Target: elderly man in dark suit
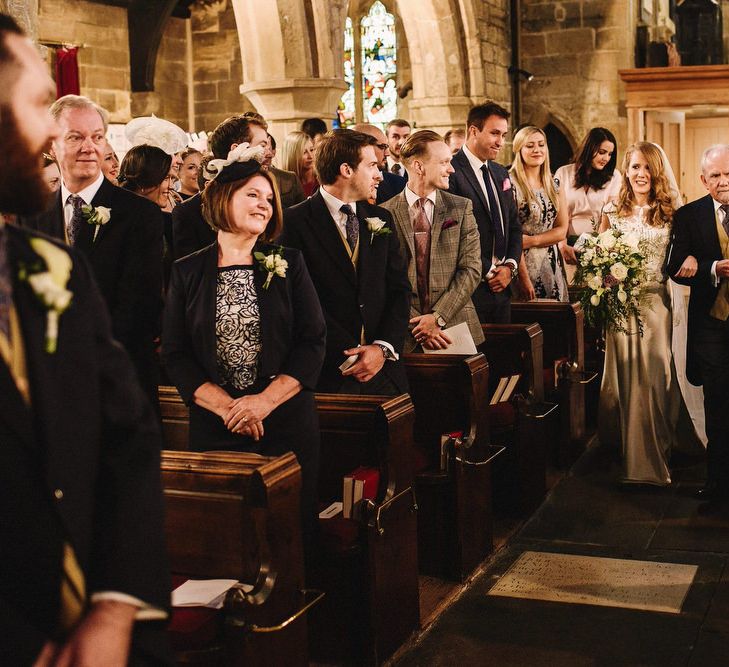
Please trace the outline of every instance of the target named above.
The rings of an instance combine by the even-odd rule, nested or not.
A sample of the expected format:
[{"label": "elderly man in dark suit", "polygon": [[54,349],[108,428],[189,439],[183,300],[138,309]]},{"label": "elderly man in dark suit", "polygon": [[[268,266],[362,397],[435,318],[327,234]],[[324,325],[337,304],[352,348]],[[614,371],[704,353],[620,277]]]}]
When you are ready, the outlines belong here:
[{"label": "elderly man in dark suit", "polygon": [[[30,231],[2,223],[0,215],[0,526],[0,597],[1,663],[9,665],[78,665],[171,664],[163,624],[169,600],[169,573],[164,553],[162,501],[159,468],[160,434],[154,415],[137,382],[128,356],[112,338],[107,311],[82,253]],[[45,106],[55,90],[34,47],[9,17],[0,14],[0,130],[9,154],[0,164],[0,211],[29,215],[44,205],[46,193],[39,166],[43,149],[60,131]]]},{"label": "elderly man in dark suit", "polygon": [[[701,179],[709,194],[678,209],[674,215],[671,247],[666,271],[674,281],[691,287],[689,306],[687,351],[687,378],[693,385],[703,385],[707,443],[707,483],[698,496],[715,506],[729,505],[729,393],[726,388],[729,377],[729,145],[722,144],[709,147],[703,154]],[[693,277],[682,266],[688,256],[694,256],[698,262],[698,270]]]},{"label": "elderly man in dark suit", "polygon": [[[209,147],[215,159],[225,159],[230,151],[242,143],[248,143],[252,146],[261,146],[265,152],[262,164],[264,169],[269,171],[275,176],[283,208],[289,207],[305,199],[302,187],[297,176],[291,172],[280,170],[271,166],[273,155],[272,146],[267,130],[267,123],[260,114],[252,112],[230,117],[220,123],[210,136]],[[216,240],[216,234],[204,220],[201,209],[202,201],[199,193],[174,208],[172,212],[173,234],[173,255],[178,259],[210,245]]]},{"label": "elderly man in dark suit", "polygon": [[[281,244],[301,249],[318,294],[327,325],[327,344],[325,361],[317,390],[338,393],[395,395],[407,391],[405,371],[399,357],[407,333],[410,287],[390,213],[382,208],[368,203],[381,177],[374,149],[375,138],[350,130],[339,130],[325,134],[316,151],[315,168],[321,186],[316,194],[304,202],[285,211]],[[353,364],[342,371],[339,366],[351,358]]]},{"label": "elderly man in dark suit", "polygon": [[454,194],[466,197],[471,200],[481,239],[483,280],[472,296],[481,323],[509,323],[511,318],[511,295],[510,284],[516,276],[522,249],[522,235],[512,188],[507,169],[494,162],[503,145],[508,129],[509,112],[494,102],[487,102],[470,109],[467,122],[467,136],[465,144],[451,161],[455,171],[451,176],[449,191]]},{"label": "elderly man in dark suit", "polygon": [[112,184],[104,178],[101,166],[106,145],[106,124],[104,112],[87,97],[67,95],[54,102],[50,112],[59,124],[60,132],[51,145],[62,175],[62,184],[50,208],[40,215],[22,219],[23,225],[68,243],[87,257],[111,316],[113,334],[132,358],[141,382],[151,401],[156,402],[158,378],[155,357],[155,340],[159,335],[162,304],[162,247],[163,219],[160,209],[154,203]]}]

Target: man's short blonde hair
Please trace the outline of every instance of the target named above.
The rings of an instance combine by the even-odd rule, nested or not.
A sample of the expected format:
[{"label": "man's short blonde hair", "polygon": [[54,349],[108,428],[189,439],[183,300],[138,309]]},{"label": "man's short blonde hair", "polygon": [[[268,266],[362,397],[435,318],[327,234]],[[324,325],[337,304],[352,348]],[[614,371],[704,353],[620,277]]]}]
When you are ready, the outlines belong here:
[{"label": "man's short blonde hair", "polygon": [[65,110],[70,109],[92,109],[98,112],[102,120],[105,134],[108,130],[108,124],[109,116],[107,111],[102,107],[87,97],[78,95],[73,95],[69,94],[57,99],[51,106],[49,110],[53,118],[57,121]]},{"label": "man's short blonde hair", "polygon": [[400,153],[403,163],[407,165],[415,158],[423,157],[427,152],[429,144],[439,142],[445,143],[443,137],[437,133],[431,130],[419,130],[409,136],[403,144]]}]

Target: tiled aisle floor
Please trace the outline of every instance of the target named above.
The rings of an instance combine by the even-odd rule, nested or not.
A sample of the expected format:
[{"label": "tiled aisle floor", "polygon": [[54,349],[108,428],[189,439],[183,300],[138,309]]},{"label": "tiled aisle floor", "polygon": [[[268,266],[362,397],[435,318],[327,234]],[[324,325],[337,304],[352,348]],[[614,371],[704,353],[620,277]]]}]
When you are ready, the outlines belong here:
[{"label": "tiled aisle floor", "polygon": [[[729,666],[729,516],[706,518],[697,515],[698,501],[692,496],[704,474],[700,466],[674,464],[674,484],[669,488],[619,486],[619,465],[611,453],[594,444],[553,490],[545,503],[497,555],[486,570],[452,606],[444,612],[417,644],[394,662],[397,667],[424,666],[566,667],[587,666],[612,667],[625,665],[709,667]],[[486,596],[487,591],[525,549],[699,565],[698,573],[679,615]]]}]

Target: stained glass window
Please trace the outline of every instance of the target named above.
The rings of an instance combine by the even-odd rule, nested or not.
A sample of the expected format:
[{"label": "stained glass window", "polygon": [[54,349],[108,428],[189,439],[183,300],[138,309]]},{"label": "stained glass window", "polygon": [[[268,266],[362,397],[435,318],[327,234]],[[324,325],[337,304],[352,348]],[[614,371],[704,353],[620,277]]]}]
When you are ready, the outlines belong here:
[{"label": "stained glass window", "polygon": [[359,34],[355,35],[351,18],[346,19],[344,38],[344,78],[349,87],[342,97],[338,109],[340,127],[346,127],[360,121],[367,122],[383,126],[397,115],[396,64],[396,46],[395,17],[386,10],[381,0],[376,0],[371,6],[368,12],[361,20]]},{"label": "stained glass window", "polygon": [[354,43],[352,21],[348,16],[346,19],[344,37],[344,79],[348,87],[341,99],[338,107],[339,127],[346,127],[355,124],[356,109],[355,104],[355,74]]},{"label": "stained glass window", "polygon": [[396,117],[397,94],[396,87],[396,41],[394,16],[387,11],[381,1],[377,0],[372,5],[367,15],[361,19],[362,54],[363,114],[365,122],[384,124]]}]

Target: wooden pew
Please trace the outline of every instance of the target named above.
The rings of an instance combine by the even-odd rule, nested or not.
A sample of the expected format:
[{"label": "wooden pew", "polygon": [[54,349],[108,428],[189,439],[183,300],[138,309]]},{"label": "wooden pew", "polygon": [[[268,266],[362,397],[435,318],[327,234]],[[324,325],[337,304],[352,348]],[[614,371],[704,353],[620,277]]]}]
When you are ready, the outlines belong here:
[{"label": "wooden pew", "polygon": [[597,379],[597,373],[586,372],[584,361],[584,329],[583,312],[579,303],[567,303],[548,300],[536,300],[528,303],[512,303],[512,322],[519,323],[537,322],[542,329],[544,337],[543,357],[545,390],[548,398],[552,397],[559,405],[561,432],[558,449],[555,455],[558,464],[564,467],[570,465],[583,449],[586,440],[585,411],[585,387]]},{"label": "wooden pew", "polygon": [[163,435],[166,449],[180,451],[189,450],[189,409],[182,400],[175,386],[158,386],[158,394],[162,423]]},{"label": "wooden pew", "polygon": [[489,394],[493,395],[500,378],[520,373],[521,377],[510,401],[489,406],[490,423],[493,441],[505,446],[506,452],[495,462],[494,475],[495,499],[497,508],[509,514],[531,513],[541,502],[546,492],[546,463],[549,440],[559,434],[555,423],[557,405],[544,402],[543,367],[543,335],[540,325],[534,324],[482,324],[485,340],[479,348],[488,361],[490,373]]},{"label": "wooden pew", "polygon": [[[275,458],[236,452],[191,452],[163,451],[161,467],[166,504],[166,535],[173,575],[186,579],[236,579],[251,587],[237,586],[228,593],[222,614],[205,609],[175,610],[171,627],[171,637],[176,644],[180,664],[233,665],[308,665],[306,613],[320,596],[308,600],[304,586],[304,572],[300,518],[300,469],[292,452]],[[186,625],[188,630],[197,627],[197,633],[180,631]],[[200,633],[209,643],[201,645]]]},{"label": "wooden pew", "polygon": [[[493,549],[491,473],[492,460],[504,449],[491,446],[487,406],[489,367],[482,354],[472,356],[409,354],[404,356],[413,401],[415,405],[416,487],[419,506],[418,519],[418,552],[421,573],[464,580]],[[448,470],[440,469],[441,435],[461,431],[463,437],[450,456]]]},{"label": "wooden pew", "polygon": [[335,663],[379,664],[396,650],[419,626],[419,601],[417,559],[417,524],[412,465],[414,409],[409,395],[394,397],[316,394],[322,439],[319,481],[319,497],[322,508],[342,498],[343,477],[361,465],[376,468],[380,475],[379,488],[374,502],[368,503],[362,516],[355,520],[339,518],[321,521],[320,552],[308,574],[309,579],[327,592],[327,597],[311,616],[311,650],[317,659]]}]

